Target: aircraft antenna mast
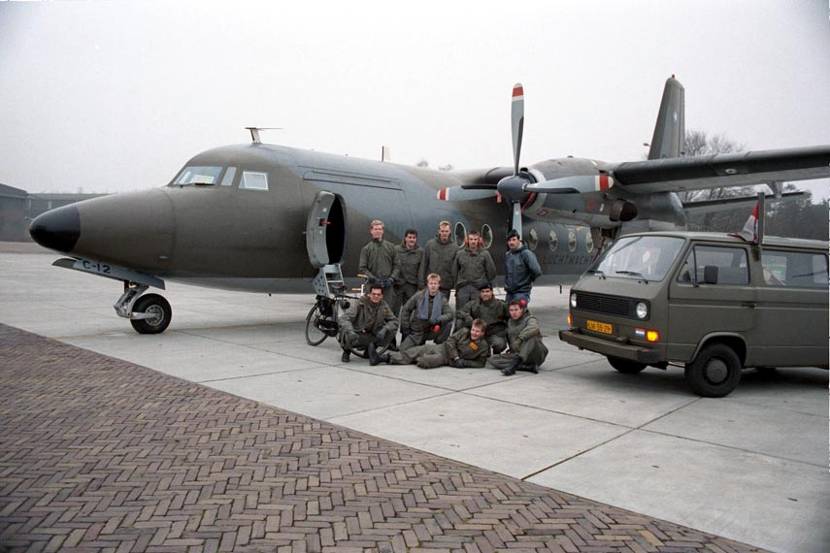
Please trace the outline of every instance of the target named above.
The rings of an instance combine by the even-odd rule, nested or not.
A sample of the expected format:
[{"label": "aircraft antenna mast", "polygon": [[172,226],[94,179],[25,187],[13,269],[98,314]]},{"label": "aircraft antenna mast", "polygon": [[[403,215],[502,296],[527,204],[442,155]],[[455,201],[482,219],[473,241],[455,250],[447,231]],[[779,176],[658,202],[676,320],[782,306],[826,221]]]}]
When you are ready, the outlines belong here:
[{"label": "aircraft antenna mast", "polygon": [[245,127],[245,129],[249,130],[251,135],[252,144],[262,144],[260,136],[259,131],[264,130],[282,130],[282,128],[272,127]]}]

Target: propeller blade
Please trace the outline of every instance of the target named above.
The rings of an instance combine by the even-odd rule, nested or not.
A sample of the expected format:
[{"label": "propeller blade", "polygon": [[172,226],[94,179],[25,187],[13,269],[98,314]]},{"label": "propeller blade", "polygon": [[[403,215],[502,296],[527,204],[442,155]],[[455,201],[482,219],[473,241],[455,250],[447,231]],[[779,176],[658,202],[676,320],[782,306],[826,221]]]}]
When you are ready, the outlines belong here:
[{"label": "propeller blade", "polygon": [[558,178],[535,183],[528,183],[523,189],[528,192],[555,194],[581,193],[594,192],[604,192],[611,188],[614,184],[614,179],[606,174],[598,175],[581,175]]},{"label": "propeller blade", "polygon": [[514,160],[514,175],[519,175],[519,167],[520,155],[523,131],[524,113],[524,102],[523,87],[521,83],[516,83],[513,88],[512,95],[511,118],[511,124],[513,148]]},{"label": "propeller blade", "polygon": [[512,202],[512,228],[518,232],[520,238],[523,237],[522,223],[521,202]]},{"label": "propeller blade", "polygon": [[480,189],[458,186],[441,188],[437,192],[437,199],[444,201],[468,201],[484,199],[496,197],[498,193],[494,188]]}]

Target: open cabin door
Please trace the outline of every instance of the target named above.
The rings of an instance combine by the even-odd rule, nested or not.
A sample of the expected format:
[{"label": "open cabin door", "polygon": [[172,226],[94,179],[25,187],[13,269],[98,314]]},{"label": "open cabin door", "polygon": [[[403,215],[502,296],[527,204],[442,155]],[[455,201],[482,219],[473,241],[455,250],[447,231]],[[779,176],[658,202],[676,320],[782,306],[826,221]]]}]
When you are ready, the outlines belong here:
[{"label": "open cabin door", "polygon": [[342,198],[338,195],[327,191],[319,191],[315,196],[308,216],[306,228],[306,243],[309,260],[315,268],[319,268],[340,263],[344,255],[346,235],[345,212]]}]

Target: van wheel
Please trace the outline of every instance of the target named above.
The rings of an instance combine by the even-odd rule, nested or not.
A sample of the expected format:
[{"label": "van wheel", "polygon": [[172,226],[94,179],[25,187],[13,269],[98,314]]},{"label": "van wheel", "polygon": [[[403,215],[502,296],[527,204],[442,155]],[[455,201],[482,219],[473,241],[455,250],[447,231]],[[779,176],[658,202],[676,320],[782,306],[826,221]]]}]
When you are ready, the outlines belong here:
[{"label": "van wheel", "polygon": [[622,358],[611,356],[607,356],[608,361],[618,372],[626,374],[637,374],[646,368],[647,365],[642,363]]},{"label": "van wheel", "polygon": [[737,387],[741,377],[741,361],[733,349],[724,344],[713,344],[703,348],[692,362],[687,364],[685,368],[685,378],[692,390],[700,396],[709,397],[722,397],[727,395]]}]

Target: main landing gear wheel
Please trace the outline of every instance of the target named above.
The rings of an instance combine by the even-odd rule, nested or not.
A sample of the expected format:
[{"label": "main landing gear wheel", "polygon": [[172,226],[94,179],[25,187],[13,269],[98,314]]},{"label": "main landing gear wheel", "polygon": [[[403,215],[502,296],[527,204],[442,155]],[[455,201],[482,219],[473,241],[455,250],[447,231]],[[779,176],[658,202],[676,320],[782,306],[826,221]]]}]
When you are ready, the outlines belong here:
[{"label": "main landing gear wheel", "polygon": [[685,379],[694,392],[705,397],[721,397],[725,396],[735,389],[740,381],[742,368],[740,359],[733,349],[724,344],[713,344],[703,348],[692,362],[686,365],[685,372]]},{"label": "main landing gear wheel", "polygon": [[172,310],[168,301],[163,297],[157,294],[147,294],[140,297],[134,304],[132,309],[133,313],[142,313],[146,315],[146,318],[138,319],[130,319],[130,323],[137,332],[141,334],[158,334],[163,332],[167,328],[171,321],[172,317]]},{"label": "main landing gear wheel", "polygon": [[607,356],[608,361],[611,365],[614,368],[619,372],[625,374],[637,374],[646,368],[646,365],[632,360],[611,356]]}]

